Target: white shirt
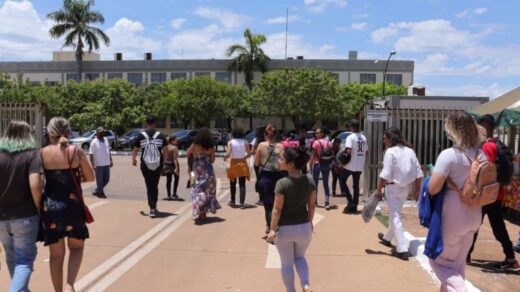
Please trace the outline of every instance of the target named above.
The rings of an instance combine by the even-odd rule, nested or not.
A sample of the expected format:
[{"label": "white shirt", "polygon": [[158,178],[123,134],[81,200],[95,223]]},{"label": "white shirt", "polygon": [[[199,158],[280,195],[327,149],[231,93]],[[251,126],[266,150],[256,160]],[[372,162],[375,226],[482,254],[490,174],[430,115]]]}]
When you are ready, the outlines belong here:
[{"label": "white shirt", "polygon": [[384,179],[389,183],[393,183],[399,186],[405,186],[419,178],[423,177],[423,173],[419,162],[414,151],[411,148],[400,145],[396,145],[386,150],[383,161],[383,169],[380,174],[380,178]]},{"label": "white shirt", "polygon": [[243,139],[232,139],[231,142],[231,152],[230,157],[233,159],[242,159],[246,157],[247,156],[246,151],[245,144],[245,140]]},{"label": "white shirt", "polygon": [[345,140],[345,148],[351,148],[351,159],[348,164],[345,165],[344,168],[351,171],[360,172],[364,170],[364,168],[368,146],[366,137],[360,133],[351,133]]},{"label": "white shirt", "polygon": [[106,137],[104,137],[104,142],[99,141],[98,137],[94,138],[90,145],[89,152],[89,154],[93,155],[94,161],[95,166],[109,166],[110,164],[110,150],[108,141]]}]

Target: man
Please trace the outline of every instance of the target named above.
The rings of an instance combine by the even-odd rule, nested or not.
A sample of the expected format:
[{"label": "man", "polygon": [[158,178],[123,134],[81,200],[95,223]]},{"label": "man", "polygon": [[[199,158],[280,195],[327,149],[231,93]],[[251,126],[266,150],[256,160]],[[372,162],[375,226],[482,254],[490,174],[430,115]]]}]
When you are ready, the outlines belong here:
[{"label": "man", "polygon": [[[482,207],[482,220],[486,214],[487,214],[495,239],[501,243],[505,257],[504,261],[495,265],[498,270],[520,271],[520,266],[515,257],[513,246],[507,231],[501,211],[502,207],[502,201],[504,197],[504,190],[501,185],[499,191],[496,201],[492,203]],[[489,161],[493,162],[497,161],[498,149],[497,139],[493,138],[493,134],[495,126],[495,118],[491,115],[487,114],[478,119],[478,124],[486,130],[487,141],[482,144],[482,150],[487,156]],[[475,242],[478,236],[478,231],[474,237],[473,244],[469,251],[466,259],[467,263],[471,263],[471,254],[474,248]],[[497,169],[500,169],[500,165],[497,165]]]},{"label": "man", "polygon": [[110,179],[110,169],[113,165],[109,144],[108,140],[104,137],[105,133],[105,129],[99,126],[96,131],[96,138],[91,142],[89,152],[89,157],[96,174],[96,187],[95,192],[92,194],[100,198],[107,198],[104,192],[104,188],[108,183]]},{"label": "man", "polygon": [[[351,156],[350,161],[344,166],[340,175],[340,189],[346,196],[348,203],[346,207],[344,208],[343,213],[348,214],[353,214],[357,213],[357,208],[359,200],[359,194],[360,192],[359,187],[360,179],[368,153],[368,146],[366,137],[359,132],[360,122],[356,119],[352,119],[349,126],[352,132],[346,139],[345,144],[344,142],[345,147],[344,151]],[[353,197],[347,185],[347,180],[352,175],[353,181]]]},{"label": "man", "polygon": [[[332,146],[331,142],[327,139],[326,134],[326,130],[322,129],[316,129],[316,139],[311,145],[312,152],[309,164],[309,169],[311,169],[314,182],[316,186],[316,191],[318,186],[320,174],[320,172],[322,176],[323,186],[325,194],[325,203],[324,205],[326,210],[330,210],[330,196],[329,183],[330,165],[333,159]],[[326,157],[327,150],[332,153],[330,157]]]},{"label": "man", "polygon": [[[149,214],[150,218],[155,218],[157,213],[158,187],[164,160],[165,160],[167,153],[166,145],[168,144],[165,136],[156,130],[156,122],[155,118],[150,116],[146,120],[146,130],[138,135],[133,146],[132,159],[132,164],[137,167],[137,154],[141,148],[141,163],[140,168],[144,178],[147,190],[148,203],[150,210]],[[160,157],[159,167],[154,170],[149,169],[144,160],[145,149],[149,141],[154,144],[162,154]]]}]

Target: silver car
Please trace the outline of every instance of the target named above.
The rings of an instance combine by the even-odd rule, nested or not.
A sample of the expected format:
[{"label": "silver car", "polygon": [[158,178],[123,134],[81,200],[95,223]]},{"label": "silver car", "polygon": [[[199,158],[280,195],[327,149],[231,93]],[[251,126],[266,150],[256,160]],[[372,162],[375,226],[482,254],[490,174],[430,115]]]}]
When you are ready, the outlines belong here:
[{"label": "silver car", "polygon": [[[85,133],[80,137],[74,138],[70,140],[70,143],[77,146],[81,147],[84,151],[88,151],[90,146],[90,144],[96,137],[96,130],[92,130]],[[105,139],[106,137],[109,143],[109,144],[112,149],[116,149],[117,143],[117,137],[114,132],[110,130],[106,130],[104,133]]]}]

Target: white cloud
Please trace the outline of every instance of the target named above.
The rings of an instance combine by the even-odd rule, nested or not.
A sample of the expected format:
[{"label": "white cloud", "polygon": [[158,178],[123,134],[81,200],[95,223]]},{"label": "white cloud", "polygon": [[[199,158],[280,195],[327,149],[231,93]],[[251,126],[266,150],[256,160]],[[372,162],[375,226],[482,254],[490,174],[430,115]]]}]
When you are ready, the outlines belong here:
[{"label": "white cloud", "polygon": [[336,48],[335,47],[334,45],[327,44],[322,45],[319,49],[319,51],[324,53],[332,50]]},{"label": "white cloud", "polygon": [[362,31],[366,28],[367,24],[366,22],[362,22],[360,23],[353,23],[351,24],[351,28],[356,31]]},{"label": "white cloud", "polygon": [[233,44],[238,43],[242,44],[244,40],[223,36],[224,30],[215,24],[199,29],[192,29],[179,32],[170,38],[167,48],[167,53],[170,58],[177,59],[183,58],[186,59],[197,59],[220,58],[226,58],[225,54],[228,47]]},{"label": "white cloud", "polygon": [[488,10],[488,9],[484,7],[480,7],[472,10],[468,9],[467,9],[460,12],[454,15],[458,18],[463,18],[470,17],[474,15],[481,15],[487,12]]},{"label": "white cloud", "polygon": [[476,8],[473,12],[478,15],[480,15],[485,13],[489,10],[488,9],[484,7],[479,7],[481,8]]},{"label": "white cloud", "polygon": [[[288,57],[304,56],[307,59],[323,59],[346,58],[338,55],[333,51],[334,47],[333,45],[325,44],[319,47],[305,41],[302,35],[294,34],[289,33],[287,39]],[[281,32],[267,35],[267,43],[263,46],[265,52],[272,58],[276,59],[278,58],[283,59],[285,56],[285,32]]]},{"label": "white cloud", "polygon": [[145,28],[141,22],[137,21],[133,21],[127,18],[120,18],[114,25],[114,26],[106,30],[107,35],[109,35],[111,42],[110,47],[101,49],[102,57],[106,59],[110,59],[114,56],[111,54],[122,51],[124,59],[142,59],[145,52],[150,52],[155,53],[161,50],[161,43],[153,39],[141,35],[145,30]]},{"label": "white cloud", "polygon": [[514,88],[507,88],[494,83],[487,86],[472,84],[467,84],[455,86],[435,86],[430,88],[426,88],[428,95],[451,96],[465,96],[486,97],[490,97],[491,100],[506,93]]},{"label": "white cloud", "polygon": [[321,12],[331,5],[334,5],[338,7],[342,7],[346,6],[346,0],[304,0],[304,3],[307,8],[308,11],[313,13],[317,13]]},{"label": "white cloud", "polygon": [[399,30],[394,24],[390,24],[390,26],[385,28],[381,28],[374,31],[371,34],[372,41],[378,43],[386,41],[384,40],[398,34]]},{"label": "white cloud", "polygon": [[172,20],[171,20],[170,24],[172,28],[177,29],[181,29],[182,25],[188,20],[184,18],[177,18]]},{"label": "white cloud", "polygon": [[49,34],[49,30],[52,25],[51,21],[45,19],[41,19],[31,2],[25,0],[23,1],[5,1],[0,7],[0,57],[4,60],[49,60],[52,56],[52,51],[59,50],[62,45],[62,40],[52,39]]},{"label": "white cloud", "polygon": [[467,16],[470,12],[471,11],[467,9],[465,10],[464,10],[460,12],[455,15],[458,18],[463,18]]},{"label": "white cloud", "polygon": [[249,21],[249,17],[242,15],[229,11],[218,8],[199,7],[195,10],[195,14],[199,16],[204,18],[218,21],[222,26],[228,29],[240,28],[244,27],[247,22]]},{"label": "white cloud", "polygon": [[[270,18],[265,21],[268,24],[285,24],[287,19],[286,20],[286,16],[279,16],[281,17]],[[293,22],[297,21],[301,19],[300,16],[296,15],[292,15],[288,17],[288,22]]]}]

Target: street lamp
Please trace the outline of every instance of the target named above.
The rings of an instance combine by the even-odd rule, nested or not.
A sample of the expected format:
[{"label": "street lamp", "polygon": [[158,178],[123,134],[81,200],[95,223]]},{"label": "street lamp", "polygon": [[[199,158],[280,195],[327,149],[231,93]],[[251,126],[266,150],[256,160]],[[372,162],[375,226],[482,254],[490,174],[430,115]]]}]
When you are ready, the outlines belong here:
[{"label": "street lamp", "polygon": [[385,92],[386,76],[387,71],[389,62],[392,56],[396,54],[396,51],[391,51],[389,54],[385,67],[383,77],[383,83],[382,94],[383,98],[385,96]]}]

